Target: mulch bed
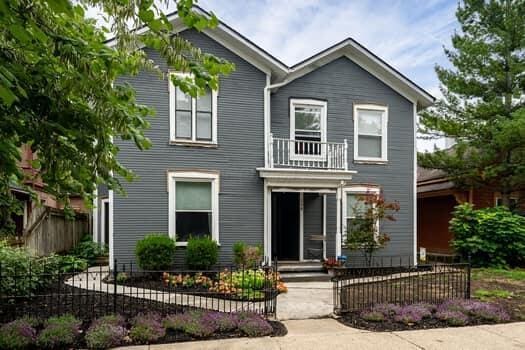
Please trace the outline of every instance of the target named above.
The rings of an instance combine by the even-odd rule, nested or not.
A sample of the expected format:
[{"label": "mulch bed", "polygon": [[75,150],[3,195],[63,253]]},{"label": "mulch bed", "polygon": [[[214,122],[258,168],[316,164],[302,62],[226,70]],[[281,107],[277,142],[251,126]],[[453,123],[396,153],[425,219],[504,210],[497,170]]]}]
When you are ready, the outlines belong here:
[{"label": "mulch bed", "polygon": [[[382,332],[387,331],[399,331],[423,329],[446,328],[451,327],[446,321],[442,321],[434,318],[426,318],[416,324],[408,324],[392,321],[394,320],[387,320],[380,322],[367,321],[361,318],[359,312],[347,313],[338,318],[338,321],[345,325],[350,327],[372,331]],[[473,319],[465,326],[472,326],[486,324],[496,324],[496,322],[489,322],[477,319]]]}]

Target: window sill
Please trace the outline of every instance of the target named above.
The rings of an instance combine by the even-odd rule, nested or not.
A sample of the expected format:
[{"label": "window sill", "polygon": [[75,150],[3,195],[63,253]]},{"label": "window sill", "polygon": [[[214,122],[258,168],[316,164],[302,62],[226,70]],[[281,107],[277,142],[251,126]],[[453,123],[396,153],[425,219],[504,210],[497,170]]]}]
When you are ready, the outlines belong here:
[{"label": "window sill", "polygon": [[388,164],[388,160],[384,160],[362,159],[356,159],[352,162],[358,164],[371,164],[380,165],[384,165]]},{"label": "window sill", "polygon": [[[187,247],[188,243],[189,242],[176,242],[176,247]],[[218,242],[217,241],[217,246],[221,247],[220,246],[222,245]]]},{"label": "window sill", "polygon": [[193,147],[212,148],[218,148],[218,147],[217,143],[209,142],[205,142],[186,140],[170,140],[168,145],[173,145],[189,147]]}]

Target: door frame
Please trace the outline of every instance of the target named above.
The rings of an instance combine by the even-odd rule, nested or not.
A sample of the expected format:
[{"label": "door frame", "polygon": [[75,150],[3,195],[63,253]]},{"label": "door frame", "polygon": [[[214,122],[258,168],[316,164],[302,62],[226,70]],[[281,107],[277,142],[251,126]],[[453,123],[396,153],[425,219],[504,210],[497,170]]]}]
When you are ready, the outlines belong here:
[{"label": "door frame", "polygon": [[106,232],[105,231],[106,224],[106,220],[108,221],[107,225],[108,229],[108,236],[109,240],[111,240],[110,231],[109,233],[110,229],[111,222],[109,222],[109,218],[110,217],[106,217],[106,213],[105,206],[107,203],[108,207],[108,212],[109,216],[111,215],[110,211],[111,211],[109,198],[103,198],[102,200],[101,198],[100,213],[100,217],[99,228],[100,238],[99,242],[103,244],[107,244],[110,242],[106,242],[105,237]]},{"label": "door frame", "polygon": [[327,194],[332,193],[336,193],[339,191],[335,189],[320,188],[316,189],[304,188],[295,188],[273,187],[268,186],[265,180],[264,191],[264,214],[265,225],[269,229],[265,230],[264,241],[264,252],[270,264],[273,258],[272,245],[273,230],[272,223],[272,192],[292,192],[299,193],[299,262],[317,261],[318,260],[304,259],[304,193],[319,193],[322,197],[322,213],[323,217],[322,228],[322,233],[325,238],[323,242],[323,258],[326,259],[326,238],[327,232],[326,228],[327,214],[327,210],[326,206],[327,202]]}]

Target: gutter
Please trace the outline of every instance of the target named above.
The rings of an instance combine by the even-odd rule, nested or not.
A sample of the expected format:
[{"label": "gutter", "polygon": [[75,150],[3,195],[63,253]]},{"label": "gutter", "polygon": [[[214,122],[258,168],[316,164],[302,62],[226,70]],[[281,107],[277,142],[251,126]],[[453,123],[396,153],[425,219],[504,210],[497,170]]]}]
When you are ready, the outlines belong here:
[{"label": "gutter", "polygon": [[289,83],[287,79],[279,83],[270,84],[271,80],[271,75],[267,74],[266,85],[264,88],[264,150],[265,168],[269,167],[268,142],[268,138],[271,128],[271,98],[270,93],[272,89],[281,87]]}]

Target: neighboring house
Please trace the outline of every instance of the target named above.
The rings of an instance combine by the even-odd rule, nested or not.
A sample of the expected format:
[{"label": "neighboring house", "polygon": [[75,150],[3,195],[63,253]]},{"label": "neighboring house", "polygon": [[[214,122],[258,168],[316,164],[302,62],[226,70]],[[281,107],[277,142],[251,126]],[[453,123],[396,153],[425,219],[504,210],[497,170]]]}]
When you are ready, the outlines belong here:
[{"label": "neighboring house", "polygon": [[[472,204],[477,208],[483,208],[496,206],[501,204],[501,196],[499,192],[488,189],[474,189],[466,190],[458,188],[453,182],[448,179],[443,171],[434,169],[427,169],[419,167],[418,171],[417,194],[418,249],[423,246],[426,249],[427,255],[436,256],[446,256],[455,254],[449,242],[453,239],[453,235],[449,230],[449,222],[452,218],[452,213],[456,205],[467,202]],[[520,197],[516,192],[511,198],[511,204],[516,206]]]},{"label": "neighboring house", "polygon": [[11,190],[16,199],[20,201],[22,208],[21,215],[12,215],[16,226],[14,243],[25,246],[39,255],[45,255],[70,249],[85,234],[91,232],[87,212],[83,199],[79,196],[70,196],[71,207],[77,213],[75,221],[66,219],[63,211],[63,207],[54,196],[45,191],[45,185],[38,175],[38,171],[33,168],[32,163],[37,157],[29,146],[22,146],[20,150],[20,159],[19,166],[25,177],[24,186],[13,186]]},{"label": "neighboring house", "polygon": [[[432,96],[354,40],[347,39],[291,67],[287,66],[224,23],[202,33],[185,29],[175,14],[169,17],[182,36],[203,50],[235,63],[236,69],[232,74],[221,78],[218,90],[197,99],[184,95],[167,80],[159,80],[155,74],[143,72],[137,76],[120,79],[136,88],[137,101],[156,109],[156,113],[146,134],[154,144],[150,150],[140,151],[130,142],[115,140],[119,148],[119,161],[138,175],[139,180],[124,184],[127,196],[120,196],[104,189],[99,189],[99,200],[94,214],[95,240],[109,242],[111,258],[124,262],[134,260],[135,243],[149,232],[163,232],[177,238],[181,259],[189,235],[209,235],[220,244],[220,262],[232,262],[232,245],[238,241],[263,245],[266,258],[293,261],[319,260],[325,257],[349,255],[343,244],[347,225],[352,219],[352,206],[356,196],[371,191],[383,191],[387,200],[400,202],[400,208],[396,222],[386,223],[384,230],[392,236],[389,245],[379,254],[414,257],[416,253],[416,162],[415,135],[416,112],[433,104]],[[174,74],[157,52],[143,48],[166,74]]]}]

